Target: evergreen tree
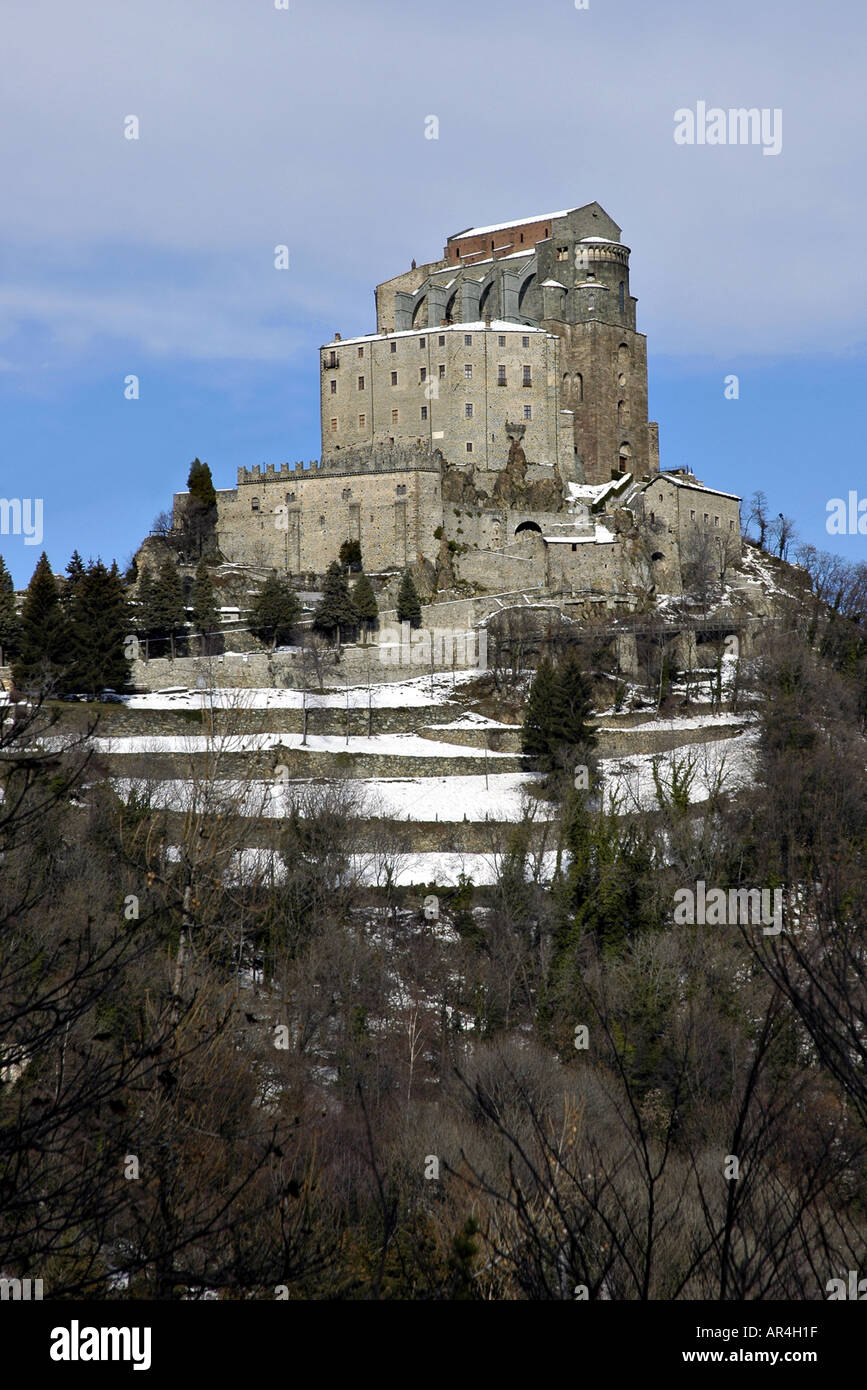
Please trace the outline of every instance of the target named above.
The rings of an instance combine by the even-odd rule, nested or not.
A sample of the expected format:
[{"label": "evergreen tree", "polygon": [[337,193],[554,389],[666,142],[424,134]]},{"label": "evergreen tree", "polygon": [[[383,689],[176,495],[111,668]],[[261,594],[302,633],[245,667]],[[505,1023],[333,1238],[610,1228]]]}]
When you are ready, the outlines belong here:
[{"label": "evergreen tree", "polygon": [[250,621],[251,631],[260,640],[269,642],[272,650],[279,644],[289,643],[300,618],[300,603],[290,580],[286,577],[274,574],[266,579],[253,604]]},{"label": "evergreen tree", "polygon": [[561,658],[555,670],[548,717],[549,752],[553,754],[557,749],[595,746],[596,736],[588,721],[593,709],[591,685],[581,666],[577,653],[573,650],[565,653]]},{"label": "evergreen tree", "polygon": [[66,569],[66,582],[61,591],[61,601],[67,614],[71,612],[78,589],[87,572],[86,568],[77,549],[73,552]]},{"label": "evergreen tree", "polygon": [[371,631],[375,629],[378,619],[378,607],[373,587],[370,580],[366,575],[361,574],[352,591],[352,601],[361,625],[362,639],[365,640]]},{"label": "evergreen tree", "polygon": [[196,458],[191,464],[187,482],[188,493],[181,520],[181,527],[187,549],[198,558],[215,550],[215,534],[217,515],[217,497],[209,465]]},{"label": "evergreen tree", "polygon": [[72,678],[76,689],[95,696],[105,689],[120,690],[129,685],[130,665],[124,650],[129,628],[129,611],[123,583],[115,561],[109,569],[99,560],[90,563],[82,577],[77,580],[70,611],[75,657]]},{"label": "evergreen tree", "polygon": [[61,695],[69,689],[69,678],[73,661],[73,648],[71,627],[59,598],[57,587],[47,556],[43,551],[27,589],[22,607],[17,659],[13,666],[13,677],[16,685],[23,690],[53,691]]},{"label": "evergreen tree", "polygon": [[549,730],[551,701],[555,678],[551,661],[545,656],[539,663],[529,691],[522,731],[522,751],[547,765],[550,748]]},{"label": "evergreen tree", "polygon": [[168,556],[161,565],[153,585],[151,608],[152,631],[153,635],[169,639],[172,660],[175,655],[175,638],[185,629],[186,617],[181,580],[176,563]]},{"label": "evergreen tree", "polygon": [[399,623],[409,622],[412,629],[419,628],[422,621],[421,606],[418,594],[410,570],[406,570],[402,579],[397,598],[397,615]]},{"label": "evergreen tree", "polygon": [[359,571],[362,567],[362,556],[360,542],[356,539],[344,541],[340,546],[339,559],[341,565],[345,571]]},{"label": "evergreen tree", "polygon": [[349,590],[346,577],[338,561],[333,561],[327,570],[323,588],[323,595],[314,615],[313,628],[328,635],[335,634],[337,645],[358,627],[358,617]]},{"label": "evergreen tree", "polygon": [[0,651],[2,651],[2,662],[7,663],[9,659],[17,650],[20,633],[20,628],[13,581],[2,556],[0,556]]},{"label": "evergreen tree", "polygon": [[207,654],[215,640],[220,621],[214,598],[214,590],[207,564],[204,558],[199,561],[192,586],[191,597],[193,612],[193,624],[200,636],[201,652]]}]

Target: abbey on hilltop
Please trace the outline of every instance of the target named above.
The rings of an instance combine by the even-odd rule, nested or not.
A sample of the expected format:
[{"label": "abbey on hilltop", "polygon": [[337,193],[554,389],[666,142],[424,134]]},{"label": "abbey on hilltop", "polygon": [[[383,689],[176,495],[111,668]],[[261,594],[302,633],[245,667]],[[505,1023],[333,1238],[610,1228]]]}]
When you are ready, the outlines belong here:
[{"label": "abbey on hilltop", "polygon": [[[321,460],[306,467],[300,463],[238,469],[237,487],[218,492],[218,543],[226,561],[321,575],[347,539],[360,541],[365,569],[372,573],[415,566],[429,577],[429,589],[467,588],[491,592],[541,586],[552,592],[679,592],[685,555],[716,550],[730,562],[740,550],[739,497],[706,487],[686,468],[660,472],[658,427],[648,420],[646,338],[636,329],[636,301],[629,284],[629,248],[620,242],[620,228],[596,202],[581,207],[459,232],[448,238],[441,259],[408,269],[376,287],[377,332],[332,340],[320,349]],[[176,517],[187,494],[175,497]]]}]

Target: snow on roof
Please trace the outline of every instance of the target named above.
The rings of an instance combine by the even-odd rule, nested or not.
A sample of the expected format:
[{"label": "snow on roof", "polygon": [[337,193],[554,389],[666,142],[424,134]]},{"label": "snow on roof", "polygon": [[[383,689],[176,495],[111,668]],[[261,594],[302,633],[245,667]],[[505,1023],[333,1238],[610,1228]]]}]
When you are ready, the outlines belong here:
[{"label": "snow on roof", "polygon": [[581,243],[595,243],[622,246],[622,243],[608,238],[598,237],[586,237],[581,239]]},{"label": "snow on roof", "polygon": [[[333,339],[322,347],[330,349],[338,349],[342,346],[401,337],[424,336],[449,332],[484,332],[489,326],[485,321],[480,320],[442,326],[418,328],[381,333],[366,334],[351,338]],[[556,336],[539,327],[509,321],[493,320],[490,325],[490,331],[502,332],[509,331],[525,334],[536,333],[551,337]]]},{"label": "snow on roof", "polygon": [[564,289],[567,287],[554,279],[549,279],[541,283],[545,287],[554,287]]},{"label": "snow on roof", "polygon": [[715,488],[711,488],[700,482],[693,475],[689,478],[673,475],[671,471],[663,470],[654,478],[650,479],[647,486],[652,485],[658,478],[667,480],[677,486],[710,493],[733,500],[742,500],[741,495],[727,493]]},{"label": "snow on roof", "polygon": [[609,493],[618,491],[632,478],[632,474],[623,474],[602,484],[590,485],[571,482],[567,484],[570,497],[573,501],[579,501],[593,504],[601,502]]},{"label": "snow on roof", "polygon": [[493,233],[503,230],[519,227],[527,224],[545,222],[565,217],[571,212],[576,211],[576,207],[564,210],[538,215],[487,226],[469,228],[448,238],[450,242],[466,236],[474,236]]},{"label": "snow on roof", "polygon": [[544,539],[548,544],[565,543],[575,544],[580,543],[608,544],[616,542],[617,538],[607,527],[596,523],[593,535],[582,534],[575,534],[559,536],[544,535]]},{"label": "snow on roof", "polygon": [[[489,256],[481,260],[474,260],[470,261],[468,256],[463,258],[466,262],[463,268],[467,270],[505,260],[520,258],[535,258],[535,247],[521,249],[516,252],[512,252],[507,255],[501,256]],[[454,265],[450,268],[454,271]],[[469,253],[474,255],[479,253]]]}]

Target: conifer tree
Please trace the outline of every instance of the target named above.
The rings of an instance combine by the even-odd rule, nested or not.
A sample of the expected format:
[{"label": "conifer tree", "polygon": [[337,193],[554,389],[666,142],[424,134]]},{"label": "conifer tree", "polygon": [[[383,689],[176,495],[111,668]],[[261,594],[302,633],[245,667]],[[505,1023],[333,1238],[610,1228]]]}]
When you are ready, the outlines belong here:
[{"label": "conifer tree", "polygon": [[215,638],[220,621],[214,597],[214,590],[207,564],[204,558],[199,561],[191,590],[191,600],[193,611],[193,624],[199,634],[202,654],[208,653]]},{"label": "conifer tree", "polygon": [[593,747],[596,742],[596,735],[588,721],[593,709],[591,685],[581,666],[577,653],[570,649],[560,659],[555,670],[548,717],[549,750],[552,754],[559,748]]},{"label": "conifer tree", "polygon": [[151,608],[154,635],[169,639],[172,660],[175,655],[175,638],[185,629],[186,617],[181,580],[176,563],[168,556],[161,565],[153,585]]},{"label": "conifer tree", "polygon": [[27,589],[22,607],[17,659],[13,665],[13,677],[17,686],[24,690],[52,691],[61,695],[68,690],[73,657],[71,627],[60,601],[56,582],[47,557],[43,551]]},{"label": "conifer tree", "polygon": [[342,542],[339,551],[339,561],[345,571],[359,571],[362,566],[362,555],[360,543],[356,538]]},{"label": "conifer tree", "polygon": [[253,604],[250,623],[253,634],[260,640],[268,642],[273,650],[277,645],[289,643],[300,618],[300,603],[290,580],[282,575],[268,575]]},{"label": "conifer tree", "polygon": [[66,582],[61,591],[60,598],[65,610],[68,615],[71,611],[78,588],[85,576],[87,571],[79,553],[76,548],[73,552],[66,569]]},{"label": "conifer tree", "polygon": [[217,514],[217,496],[209,466],[196,457],[191,464],[187,482],[188,496],[185,502],[182,518],[182,530],[188,547],[196,557],[213,552]]},{"label": "conifer tree", "polygon": [[549,728],[551,700],[555,677],[551,661],[545,656],[539,663],[529,691],[522,731],[522,751],[547,765],[550,748]]},{"label": "conifer tree", "polygon": [[421,603],[412,576],[411,571],[407,569],[404,573],[399,590],[397,601],[397,615],[399,623],[408,622],[412,628],[419,628],[422,622]]},{"label": "conifer tree", "polygon": [[358,617],[349,590],[347,580],[339,562],[334,560],[328,568],[325,578],[322,597],[314,615],[313,628],[328,635],[335,634],[337,645],[358,627]]},{"label": "conifer tree", "polygon": [[20,628],[13,581],[2,556],[0,556],[0,651],[2,651],[2,662],[6,663],[17,650],[20,633]]},{"label": "conifer tree", "polygon": [[370,580],[366,575],[361,574],[352,591],[352,600],[361,626],[362,640],[366,640],[368,635],[376,626],[378,618],[378,607],[373,587]]},{"label": "conifer tree", "polygon": [[129,627],[128,605],[122,580],[115,562],[108,568],[98,559],[89,564],[82,577],[77,580],[70,611],[75,659],[71,678],[77,690],[96,696],[104,689],[121,690],[129,684],[130,665],[125,652],[125,642]]}]

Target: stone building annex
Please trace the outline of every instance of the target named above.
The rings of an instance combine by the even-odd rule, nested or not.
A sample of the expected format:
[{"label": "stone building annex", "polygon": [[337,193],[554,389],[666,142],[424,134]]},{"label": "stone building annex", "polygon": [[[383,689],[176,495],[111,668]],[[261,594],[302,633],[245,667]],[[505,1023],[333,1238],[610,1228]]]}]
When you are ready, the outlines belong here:
[{"label": "stone building annex", "polygon": [[[481,593],[541,586],[551,594],[680,592],[686,554],[715,547],[733,561],[740,550],[739,497],[704,486],[686,469],[660,471],[657,426],[648,420],[646,339],[636,328],[636,301],[629,284],[629,249],[620,241],[620,228],[596,202],[578,208],[464,231],[448,237],[441,259],[407,269],[376,287],[376,332],[334,339],[320,349],[321,460],[307,467],[300,463],[238,469],[237,487],[218,491],[218,544],[227,562],[321,576],[346,539],[358,539],[368,574],[416,566],[433,589]],[[187,494],[175,496],[176,518]]]}]

